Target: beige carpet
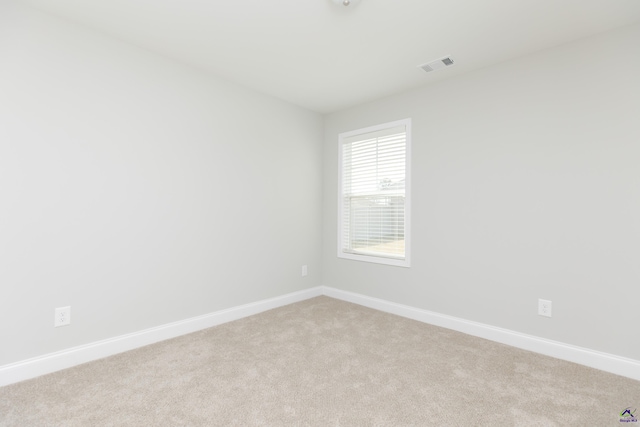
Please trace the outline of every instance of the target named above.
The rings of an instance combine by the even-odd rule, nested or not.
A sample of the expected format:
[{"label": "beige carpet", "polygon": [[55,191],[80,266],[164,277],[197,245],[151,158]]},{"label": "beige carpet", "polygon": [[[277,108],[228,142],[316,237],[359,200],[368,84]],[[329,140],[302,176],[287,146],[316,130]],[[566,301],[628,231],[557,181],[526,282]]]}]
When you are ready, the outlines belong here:
[{"label": "beige carpet", "polygon": [[569,363],[325,297],[318,297],[220,326],[10,386],[0,388],[0,426],[248,426],[252,425],[289,426],[485,426],[534,425],[543,426],[622,426],[619,413],[626,407],[640,407],[640,382]]}]

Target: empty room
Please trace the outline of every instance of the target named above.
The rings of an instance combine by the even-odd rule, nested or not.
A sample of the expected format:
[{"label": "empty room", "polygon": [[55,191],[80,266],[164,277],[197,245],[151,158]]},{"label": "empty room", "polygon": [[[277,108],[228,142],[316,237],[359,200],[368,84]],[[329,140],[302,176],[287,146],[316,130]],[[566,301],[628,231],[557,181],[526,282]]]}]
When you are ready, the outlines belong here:
[{"label": "empty room", "polygon": [[0,0],[0,426],[262,426],[627,425],[640,419],[640,35],[640,0],[459,0],[249,0],[234,2],[186,0]]}]

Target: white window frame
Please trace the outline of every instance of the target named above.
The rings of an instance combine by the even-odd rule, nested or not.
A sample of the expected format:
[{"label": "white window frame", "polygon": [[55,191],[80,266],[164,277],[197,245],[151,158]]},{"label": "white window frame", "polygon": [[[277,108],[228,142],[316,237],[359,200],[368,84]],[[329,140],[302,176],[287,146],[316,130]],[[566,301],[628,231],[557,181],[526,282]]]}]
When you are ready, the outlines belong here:
[{"label": "white window frame", "polygon": [[[411,227],[411,118],[395,121],[339,134],[338,149],[338,252],[339,258],[410,268]],[[376,254],[357,254],[343,251],[343,203],[344,199],[343,194],[343,146],[345,139],[355,136],[368,133],[380,131],[399,126],[405,126],[406,132],[405,173],[405,190],[404,223],[405,249],[404,259],[387,257]]]}]

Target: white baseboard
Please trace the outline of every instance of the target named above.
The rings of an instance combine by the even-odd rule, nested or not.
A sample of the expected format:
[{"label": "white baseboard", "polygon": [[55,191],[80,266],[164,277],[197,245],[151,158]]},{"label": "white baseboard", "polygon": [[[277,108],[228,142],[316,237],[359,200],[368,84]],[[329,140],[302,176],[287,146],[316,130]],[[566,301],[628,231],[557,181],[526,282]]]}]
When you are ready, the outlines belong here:
[{"label": "white baseboard", "polygon": [[161,341],[194,332],[276,308],[322,295],[322,287],[317,287],[281,296],[239,306],[200,316],[92,343],[6,365],[0,367],[0,386],[11,384],[85,363],[141,347]]},{"label": "white baseboard", "polygon": [[567,344],[488,325],[399,304],[380,299],[329,287],[323,286],[323,294],[327,296],[433,325],[438,326],[530,351],[583,365],[640,381],[640,361]]},{"label": "white baseboard", "polygon": [[11,384],[145,346],[161,341],[194,332],[276,308],[318,296],[323,295],[430,324],[454,330],[504,344],[576,363],[637,380],[640,380],[640,361],[566,344],[480,323],[462,319],[329,287],[321,286],[204,315],[76,347],[18,362],[0,367],[0,386]]}]

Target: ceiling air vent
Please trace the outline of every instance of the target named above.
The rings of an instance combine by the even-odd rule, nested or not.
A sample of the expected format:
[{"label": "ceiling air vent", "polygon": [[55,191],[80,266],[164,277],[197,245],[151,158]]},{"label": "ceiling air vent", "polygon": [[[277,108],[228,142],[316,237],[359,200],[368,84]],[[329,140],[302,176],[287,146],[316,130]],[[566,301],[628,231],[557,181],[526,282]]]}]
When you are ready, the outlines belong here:
[{"label": "ceiling air vent", "polygon": [[421,65],[418,67],[422,69],[426,72],[430,72],[435,71],[449,67],[455,65],[455,62],[451,56],[446,56],[448,57],[441,58]]}]

